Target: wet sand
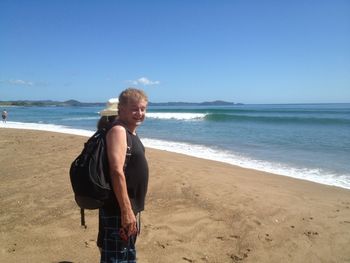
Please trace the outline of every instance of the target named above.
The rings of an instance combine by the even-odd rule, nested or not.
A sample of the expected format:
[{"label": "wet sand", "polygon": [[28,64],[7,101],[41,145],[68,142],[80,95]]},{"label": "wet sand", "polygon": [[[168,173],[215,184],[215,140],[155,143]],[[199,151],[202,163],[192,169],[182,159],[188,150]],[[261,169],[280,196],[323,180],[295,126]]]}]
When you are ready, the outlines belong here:
[{"label": "wet sand", "polygon": [[[350,262],[350,190],[333,187],[238,167],[226,164],[148,148],[146,152],[150,167],[150,182],[146,208],[142,215],[142,230],[137,242],[139,263],[170,262]],[[80,228],[80,211],[75,204],[68,174],[70,163],[81,150],[86,137],[49,132],[0,128],[0,197],[0,262],[69,262],[80,263],[99,262],[99,253],[95,244],[97,231],[97,211],[86,211],[87,228]]]}]

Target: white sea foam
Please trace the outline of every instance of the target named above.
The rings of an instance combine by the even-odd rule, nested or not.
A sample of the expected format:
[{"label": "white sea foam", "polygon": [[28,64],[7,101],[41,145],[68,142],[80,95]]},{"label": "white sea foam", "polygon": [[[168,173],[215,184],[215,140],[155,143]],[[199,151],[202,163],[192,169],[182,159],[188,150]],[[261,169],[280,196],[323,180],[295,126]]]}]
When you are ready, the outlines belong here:
[{"label": "white sea foam", "polygon": [[[255,160],[243,155],[217,149],[210,148],[205,146],[176,142],[144,138],[142,140],[143,144],[147,147],[183,154],[200,158],[222,162],[246,168],[258,170],[285,176],[306,180],[328,185],[336,186],[344,188],[350,189],[350,184],[349,180],[350,174],[346,174],[342,175],[329,173],[319,169],[310,169],[294,167],[279,163],[275,163],[259,160]],[[71,134],[89,137],[95,132],[93,131],[78,129],[74,129],[58,125],[30,123],[8,122],[6,123],[0,123],[0,128],[8,128],[25,129],[49,131],[63,133]]]},{"label": "white sea foam", "polygon": [[72,117],[62,119],[65,121],[74,121],[89,120],[98,120],[99,118],[99,116],[95,116],[91,117]]},{"label": "white sea foam", "polygon": [[0,123],[0,128],[7,128],[24,129],[35,130],[48,131],[62,133],[78,135],[89,137],[95,132],[91,131],[82,129],[75,129],[64,126],[51,124],[33,123],[10,122],[9,122],[5,123]]},{"label": "white sea foam", "polygon": [[148,112],[147,114],[147,118],[161,119],[165,119],[184,120],[199,120],[203,119],[206,115],[207,114],[201,113],[182,113],[168,112],[164,112],[158,113]]},{"label": "white sea foam", "polygon": [[143,139],[142,141],[146,147],[149,147],[187,155],[210,160],[218,161],[242,167],[276,174],[291,177],[334,186],[350,189],[349,175],[341,175],[328,173],[319,169],[311,169],[292,167],[284,164],[269,162],[261,160],[257,160],[241,155],[226,151],[215,149],[200,145],[196,145],[184,143],[165,141],[150,139]]}]

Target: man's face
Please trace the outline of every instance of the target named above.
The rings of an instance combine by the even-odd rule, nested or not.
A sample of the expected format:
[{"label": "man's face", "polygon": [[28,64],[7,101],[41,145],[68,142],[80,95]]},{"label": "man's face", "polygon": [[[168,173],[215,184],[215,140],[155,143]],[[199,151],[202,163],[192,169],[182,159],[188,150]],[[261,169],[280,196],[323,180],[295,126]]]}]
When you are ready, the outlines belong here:
[{"label": "man's face", "polygon": [[147,101],[146,101],[142,99],[138,101],[136,100],[129,100],[129,101],[128,105],[124,106],[123,109],[125,116],[126,121],[131,125],[136,126],[140,125],[144,120],[145,118],[147,106]]}]

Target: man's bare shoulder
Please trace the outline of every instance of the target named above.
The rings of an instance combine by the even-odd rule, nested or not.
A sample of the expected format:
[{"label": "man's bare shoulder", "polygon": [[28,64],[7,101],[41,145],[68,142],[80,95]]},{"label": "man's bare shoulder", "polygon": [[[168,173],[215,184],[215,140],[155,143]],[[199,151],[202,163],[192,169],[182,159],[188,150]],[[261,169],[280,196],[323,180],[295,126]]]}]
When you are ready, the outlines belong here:
[{"label": "man's bare shoulder", "polygon": [[113,126],[109,131],[108,130],[107,137],[125,137],[126,133],[126,128],[121,125],[117,125]]},{"label": "man's bare shoulder", "polygon": [[110,131],[114,131],[112,130],[119,132],[124,132],[124,134],[126,130],[124,126],[120,125],[117,125],[113,126],[110,130]]}]

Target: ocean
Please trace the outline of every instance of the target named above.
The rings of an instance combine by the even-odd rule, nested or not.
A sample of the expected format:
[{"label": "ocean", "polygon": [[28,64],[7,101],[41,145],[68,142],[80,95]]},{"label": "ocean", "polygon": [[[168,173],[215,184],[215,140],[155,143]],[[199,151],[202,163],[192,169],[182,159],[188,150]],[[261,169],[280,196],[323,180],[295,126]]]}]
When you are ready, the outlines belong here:
[{"label": "ocean", "polygon": [[[137,131],[145,146],[222,162],[277,174],[350,189],[350,104],[275,104],[272,105],[197,106],[149,107],[146,120]],[[99,118],[98,112],[104,108],[98,107],[6,107],[9,114],[7,123],[1,123],[0,127],[46,130],[90,136],[95,131],[97,122]]]}]

